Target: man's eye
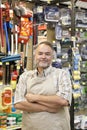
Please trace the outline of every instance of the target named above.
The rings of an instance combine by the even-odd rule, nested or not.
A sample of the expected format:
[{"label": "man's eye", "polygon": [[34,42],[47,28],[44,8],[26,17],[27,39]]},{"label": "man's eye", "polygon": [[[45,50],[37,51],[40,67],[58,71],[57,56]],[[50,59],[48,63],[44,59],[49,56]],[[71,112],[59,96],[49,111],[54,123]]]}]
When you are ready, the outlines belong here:
[{"label": "man's eye", "polygon": [[46,53],[47,57],[48,56],[52,55],[50,53]]},{"label": "man's eye", "polygon": [[[52,55],[50,53],[45,53],[44,55],[48,56]],[[38,53],[38,55],[43,55],[43,53]]]},{"label": "man's eye", "polygon": [[37,53],[40,55],[42,55],[42,53]]}]

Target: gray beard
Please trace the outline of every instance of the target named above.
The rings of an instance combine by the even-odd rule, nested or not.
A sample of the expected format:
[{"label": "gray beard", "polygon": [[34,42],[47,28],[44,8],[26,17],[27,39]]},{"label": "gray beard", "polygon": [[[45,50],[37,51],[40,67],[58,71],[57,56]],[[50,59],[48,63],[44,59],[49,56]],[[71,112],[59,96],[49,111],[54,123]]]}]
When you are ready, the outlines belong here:
[{"label": "gray beard", "polygon": [[41,66],[37,65],[40,63],[38,62],[36,63],[35,64],[35,68],[42,67],[44,69],[48,68],[50,65],[49,63],[46,67]]}]

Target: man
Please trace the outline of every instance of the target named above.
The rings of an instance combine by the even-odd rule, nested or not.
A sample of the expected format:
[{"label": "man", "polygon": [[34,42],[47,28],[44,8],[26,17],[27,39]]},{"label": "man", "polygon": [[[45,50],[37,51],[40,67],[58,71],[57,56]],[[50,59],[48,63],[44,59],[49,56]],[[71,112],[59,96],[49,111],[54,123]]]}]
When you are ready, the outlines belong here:
[{"label": "man", "polygon": [[49,42],[45,41],[37,45],[36,49],[35,50],[35,54],[34,59],[36,67],[34,70],[24,72],[20,77],[16,90],[15,95],[15,99],[14,104],[15,102],[15,108],[23,111],[23,115],[22,126],[23,124],[22,130],[70,130],[70,125],[69,110],[69,106],[71,103],[72,90],[70,78],[68,74],[65,70],[52,67],[51,65],[53,57],[53,53],[54,51],[52,46]]}]

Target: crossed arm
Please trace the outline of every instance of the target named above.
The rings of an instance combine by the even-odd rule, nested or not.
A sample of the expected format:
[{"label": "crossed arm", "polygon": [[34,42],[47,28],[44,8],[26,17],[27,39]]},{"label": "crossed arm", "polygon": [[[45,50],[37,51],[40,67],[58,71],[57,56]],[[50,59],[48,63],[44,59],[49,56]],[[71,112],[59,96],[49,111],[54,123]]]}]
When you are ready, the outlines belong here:
[{"label": "crossed arm", "polygon": [[15,108],[25,111],[30,112],[43,112],[44,111],[51,112],[55,113],[58,112],[59,109],[61,109],[61,107],[68,106],[68,101],[60,97],[55,95],[51,96],[37,95],[29,93],[27,95],[26,93],[25,99],[26,97],[26,101],[23,101],[15,104]]},{"label": "crossed arm", "polygon": [[32,102],[32,103],[35,102],[39,104],[44,105],[51,108],[59,108],[64,106],[68,106],[68,104],[69,104],[67,100],[59,96],[55,95],[48,96],[44,95],[39,95],[35,94],[27,93],[25,97],[26,97],[27,101]]}]

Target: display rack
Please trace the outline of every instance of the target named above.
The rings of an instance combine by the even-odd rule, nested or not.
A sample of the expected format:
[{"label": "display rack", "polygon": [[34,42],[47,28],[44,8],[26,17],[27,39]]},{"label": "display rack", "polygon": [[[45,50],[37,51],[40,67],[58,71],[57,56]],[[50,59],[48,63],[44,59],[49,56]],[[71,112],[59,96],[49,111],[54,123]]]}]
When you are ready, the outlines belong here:
[{"label": "display rack", "polygon": [[[19,125],[15,125],[13,126],[7,127],[6,130],[21,130],[21,127],[23,126]],[[5,129],[4,128],[4,130],[5,130]]]},{"label": "display rack", "polygon": [[[59,3],[59,7],[61,4],[61,8],[66,6],[68,5],[64,3],[66,2],[70,2],[71,8],[71,26],[70,24],[71,32],[71,41],[72,47],[77,47],[76,40],[76,27],[77,29],[75,22],[75,17],[76,13],[75,15],[76,11],[75,13],[76,3],[78,1],[73,0],[69,1],[71,0],[61,0],[63,1],[59,0],[53,0],[49,1],[49,0],[48,1],[44,0],[33,0],[31,1],[28,0],[24,1],[29,3],[27,4],[31,3],[37,6],[38,5],[45,5],[43,6],[48,5],[58,5]],[[28,43],[28,50],[29,54],[28,52],[27,63],[27,69],[29,70],[33,69],[33,39],[34,41],[33,37],[31,37],[29,42]],[[72,97],[72,102],[70,110],[71,120],[71,130],[74,130],[74,119],[75,115],[74,106],[75,104],[73,96]],[[6,129],[8,130],[21,129],[21,125],[17,125],[15,126],[7,127]],[[8,2],[10,5],[15,2],[13,1],[15,0],[8,0]],[[54,33],[52,29],[48,35]],[[50,36],[47,37],[50,42]],[[20,65],[18,65],[17,67],[18,69]],[[3,2],[5,1],[7,0],[3,0]],[[51,40],[54,38],[53,36]],[[84,111],[80,112],[83,113],[83,112]],[[25,46],[24,47],[25,49]]]}]

